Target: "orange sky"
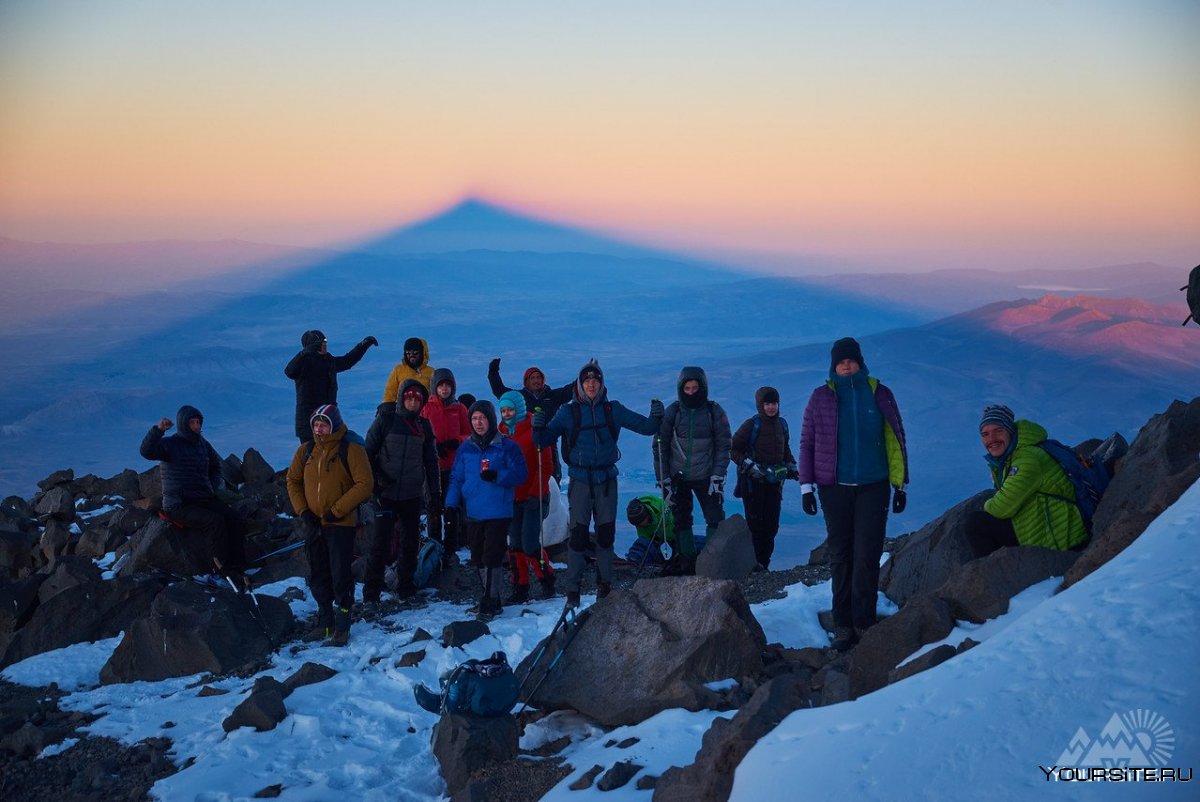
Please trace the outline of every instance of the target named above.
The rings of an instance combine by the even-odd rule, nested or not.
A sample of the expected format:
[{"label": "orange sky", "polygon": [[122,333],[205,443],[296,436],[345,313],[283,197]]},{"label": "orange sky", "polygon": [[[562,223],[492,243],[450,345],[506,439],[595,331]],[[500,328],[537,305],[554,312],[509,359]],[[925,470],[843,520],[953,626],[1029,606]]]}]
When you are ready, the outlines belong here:
[{"label": "orange sky", "polygon": [[1147,260],[1190,266],[1200,252],[1200,55],[1200,5],[1180,2],[1064,2],[859,4],[845,10],[814,2],[641,4],[481,3],[456,9],[418,3],[351,2],[339,7],[303,2],[148,4],[123,0],[103,4],[53,1],[0,5],[0,237],[79,242],[228,237],[314,246],[401,224],[473,194],[532,213],[670,247],[762,257],[778,268],[803,270],[819,257],[870,268],[1085,266]]}]

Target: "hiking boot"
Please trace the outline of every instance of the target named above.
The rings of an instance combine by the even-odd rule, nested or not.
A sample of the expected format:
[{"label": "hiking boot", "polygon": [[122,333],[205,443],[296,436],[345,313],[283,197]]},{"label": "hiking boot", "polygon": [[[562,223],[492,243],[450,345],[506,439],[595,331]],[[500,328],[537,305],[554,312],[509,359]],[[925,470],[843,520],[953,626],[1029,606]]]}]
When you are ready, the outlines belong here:
[{"label": "hiking boot", "polygon": [[301,640],[308,642],[324,641],[332,636],[332,627],[324,624],[318,623],[301,635]]},{"label": "hiking boot", "polygon": [[479,607],[475,620],[485,622],[490,621],[502,614],[502,607],[497,597],[487,596],[480,600]]},{"label": "hiking boot", "polygon": [[540,591],[539,598],[543,600],[552,598],[556,595],[555,582],[555,577],[552,575],[539,580],[540,586]]},{"label": "hiking boot", "polygon": [[611,583],[602,581],[597,583],[597,599],[602,599],[608,596],[611,591]]},{"label": "hiking boot", "polygon": [[365,605],[375,605],[381,602],[381,592],[377,590],[364,590],[362,596],[362,603]]},{"label": "hiking boot", "polygon": [[577,608],[581,605],[580,593],[578,590],[570,590],[566,592],[566,607]]},{"label": "hiking boot", "polygon": [[526,603],[529,599],[529,584],[515,585],[510,596],[505,600],[505,604],[512,605],[517,605]]},{"label": "hiking boot", "polygon": [[837,651],[842,652],[849,650],[855,643],[857,639],[855,631],[852,627],[835,627],[834,634],[830,646]]},{"label": "hiking boot", "polygon": [[322,645],[328,647],[344,647],[348,645],[350,636],[348,628],[347,629],[334,630],[332,634]]}]

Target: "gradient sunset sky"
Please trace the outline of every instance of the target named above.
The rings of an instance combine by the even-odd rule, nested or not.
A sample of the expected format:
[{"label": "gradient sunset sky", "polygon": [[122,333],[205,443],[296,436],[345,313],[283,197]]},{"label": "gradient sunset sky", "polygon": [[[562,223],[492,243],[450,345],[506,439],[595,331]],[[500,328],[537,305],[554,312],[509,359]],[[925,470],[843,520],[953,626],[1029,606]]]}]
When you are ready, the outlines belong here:
[{"label": "gradient sunset sky", "polygon": [[1200,258],[1200,2],[1153,0],[830,2],[385,2],[0,0],[0,237],[63,242],[229,238],[309,246],[344,241],[416,220],[471,195],[515,210],[671,248],[750,258],[786,270],[838,263],[864,269],[1080,267],[1148,260],[1188,267]]}]

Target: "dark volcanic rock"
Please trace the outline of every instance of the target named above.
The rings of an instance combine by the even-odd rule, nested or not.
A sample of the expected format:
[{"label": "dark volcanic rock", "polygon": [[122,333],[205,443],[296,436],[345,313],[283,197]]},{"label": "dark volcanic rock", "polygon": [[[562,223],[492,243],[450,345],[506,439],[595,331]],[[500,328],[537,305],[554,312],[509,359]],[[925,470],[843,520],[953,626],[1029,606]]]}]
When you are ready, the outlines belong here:
[{"label": "dark volcanic rock", "polygon": [[519,727],[514,716],[481,717],[469,715],[445,714],[433,728],[432,747],[451,795],[464,788],[474,773],[490,765],[508,760],[518,755]]},{"label": "dark volcanic rock", "polygon": [[948,644],[942,644],[895,669],[889,675],[889,684],[895,683],[940,664],[959,654],[959,650]]},{"label": "dark volcanic rock", "polygon": [[269,640],[256,619],[248,596],[202,586],[182,580],[170,585],[156,597],[148,615],[137,620],[127,627],[125,636],[101,671],[101,681],[105,684],[143,680],[153,681],[202,672],[224,674],[261,662],[293,626],[293,617],[288,604],[272,596],[260,595],[257,613],[271,634]]},{"label": "dark volcanic rock", "polygon": [[1007,612],[1011,598],[1032,585],[1051,577],[1062,576],[1079,556],[1078,552],[1053,550],[1039,547],[1026,546],[1003,548],[958,568],[936,593],[949,605],[951,613],[955,618],[978,624]]},{"label": "dark volcanic rock", "polygon": [[241,465],[241,472],[246,483],[269,483],[274,479],[275,471],[256,449],[250,448],[244,454]]},{"label": "dark volcanic rock", "polygon": [[896,548],[880,571],[880,588],[888,598],[901,607],[914,597],[937,590],[956,568],[970,561],[974,556],[965,538],[963,525],[970,512],[983,509],[983,504],[994,492],[988,489],[960,503],[916,532],[898,540]]},{"label": "dark volcanic rock", "polygon": [[66,487],[58,486],[46,491],[35,506],[35,511],[38,515],[51,517],[61,521],[69,522],[74,519],[75,511],[73,494]]},{"label": "dark volcanic rock", "polygon": [[129,560],[119,569],[119,574],[124,576],[157,569],[177,575],[186,576],[213,572],[213,552],[208,538],[194,531],[182,530],[159,518],[155,517],[133,535],[129,544]]},{"label": "dark volcanic rock", "polygon": [[[576,629],[564,628],[546,651],[555,655],[567,638],[573,637],[555,667],[529,702],[541,709],[575,709],[607,726],[636,723],[672,706],[695,710],[721,705],[721,697],[703,686],[708,683],[733,677],[742,684],[762,672],[763,633],[736,583],[693,576],[639,581],[629,590],[616,590],[583,613]],[[552,658],[541,660],[529,684],[535,686]],[[530,654],[516,671],[521,677],[529,670]]]},{"label": "dark volcanic rock", "polygon": [[925,595],[912,600],[897,613],[883,620],[867,630],[850,654],[849,690],[853,699],[885,686],[892,670],[924,645],[942,640],[953,630],[954,622],[946,603],[933,595]]},{"label": "dark volcanic rock", "polygon": [[721,522],[713,536],[706,543],[696,560],[695,571],[696,575],[714,579],[726,579],[739,580],[749,575],[757,565],[750,531],[743,516],[735,514]]}]

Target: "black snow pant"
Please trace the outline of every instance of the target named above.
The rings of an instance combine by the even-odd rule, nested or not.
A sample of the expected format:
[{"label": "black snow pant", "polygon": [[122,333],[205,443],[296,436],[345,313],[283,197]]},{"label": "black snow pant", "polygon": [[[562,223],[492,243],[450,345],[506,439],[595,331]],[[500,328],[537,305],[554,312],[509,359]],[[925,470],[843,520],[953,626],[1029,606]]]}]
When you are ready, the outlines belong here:
[{"label": "black snow pant", "polygon": [[[430,538],[441,542],[447,555],[456,553],[463,543],[460,537],[460,514],[458,509],[446,507],[440,515],[427,515],[428,531]],[[450,469],[440,470],[443,495],[449,486]]]},{"label": "black snow pant", "polygon": [[757,563],[765,568],[769,566],[779,525],[783,488],[782,483],[757,482],[747,477],[742,497],[747,524],[750,530]]},{"label": "black snow pant", "polygon": [[[185,501],[179,506],[165,512],[168,516],[188,529],[194,530],[209,540],[213,555],[225,569],[243,569],[245,565],[245,542],[246,524],[244,519],[227,505],[215,498]],[[211,571],[214,566],[199,566],[198,571]]]},{"label": "black snow pant", "polygon": [[829,559],[832,577],[833,621],[835,626],[865,628],[875,624],[879,572],[890,494],[889,483],[885,480],[865,485],[820,485],[818,491],[827,529]]},{"label": "black snow pant", "polygon": [[351,572],[356,528],[340,526],[322,526],[304,543],[309,565],[309,585],[322,617],[335,605],[342,610],[350,611],[354,600],[354,580]]},{"label": "black snow pant", "polygon": [[423,509],[423,500],[419,497],[399,501],[380,499],[381,510],[376,519],[376,524],[371,536],[371,545],[364,577],[364,598],[377,598],[383,590],[385,568],[392,561],[394,544],[397,567],[397,595],[401,597],[412,596],[416,591],[414,576],[420,544],[420,516]]},{"label": "black snow pant", "polygon": [[969,514],[965,523],[965,536],[971,548],[975,558],[983,557],[1003,547],[1014,547],[1019,545],[1011,520],[997,518],[982,510],[976,510]]}]

